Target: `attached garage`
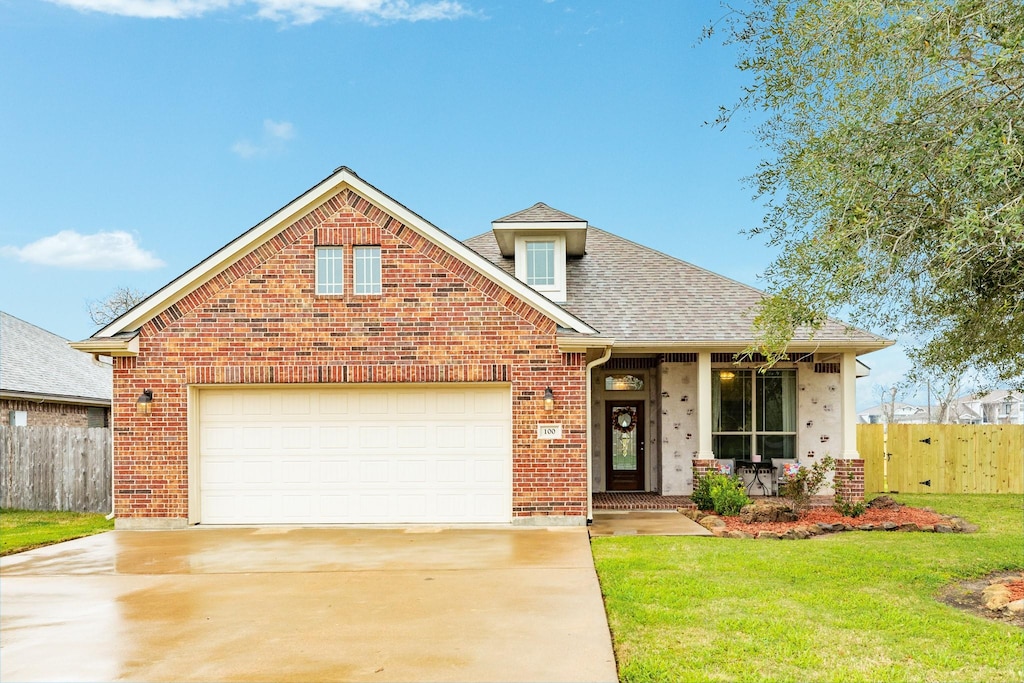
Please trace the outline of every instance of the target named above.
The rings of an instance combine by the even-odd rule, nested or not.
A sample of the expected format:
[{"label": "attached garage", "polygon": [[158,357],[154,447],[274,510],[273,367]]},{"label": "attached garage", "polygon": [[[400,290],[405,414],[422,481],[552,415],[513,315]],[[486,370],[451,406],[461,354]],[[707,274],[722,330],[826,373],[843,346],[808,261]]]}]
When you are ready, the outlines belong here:
[{"label": "attached garage", "polygon": [[197,388],[193,442],[198,459],[199,522],[207,524],[454,523],[507,523],[511,521],[511,390],[508,384],[468,385],[399,385]]}]

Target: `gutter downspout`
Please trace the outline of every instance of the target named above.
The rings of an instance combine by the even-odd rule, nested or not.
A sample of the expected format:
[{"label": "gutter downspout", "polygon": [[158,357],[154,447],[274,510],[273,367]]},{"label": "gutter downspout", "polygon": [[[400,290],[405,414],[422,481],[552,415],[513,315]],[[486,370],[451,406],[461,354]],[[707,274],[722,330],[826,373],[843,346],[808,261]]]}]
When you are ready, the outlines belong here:
[{"label": "gutter downspout", "polygon": [[609,344],[605,349],[602,356],[586,365],[586,437],[587,449],[586,453],[587,463],[587,494],[588,500],[587,519],[589,525],[593,520],[593,491],[592,468],[592,439],[593,433],[592,424],[592,369],[607,362],[612,354],[612,348]]}]

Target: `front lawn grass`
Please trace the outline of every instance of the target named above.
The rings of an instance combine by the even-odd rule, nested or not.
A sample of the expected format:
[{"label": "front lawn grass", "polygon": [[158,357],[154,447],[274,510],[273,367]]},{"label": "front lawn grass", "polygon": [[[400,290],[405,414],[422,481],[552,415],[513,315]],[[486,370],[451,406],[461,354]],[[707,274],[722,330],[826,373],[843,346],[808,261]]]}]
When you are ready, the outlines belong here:
[{"label": "front lawn grass", "polygon": [[608,613],[621,681],[1024,681],[1024,630],[975,616],[938,602],[936,596],[948,583],[998,570],[1024,568],[1024,495],[898,495],[899,502],[961,516],[981,527],[973,534],[882,532],[847,532],[804,541],[747,540],[700,537],[595,537],[592,547]]},{"label": "front lawn grass", "polygon": [[114,521],[105,519],[103,514],[67,512],[36,511],[0,509],[0,556],[14,553],[102,532],[113,529]]}]

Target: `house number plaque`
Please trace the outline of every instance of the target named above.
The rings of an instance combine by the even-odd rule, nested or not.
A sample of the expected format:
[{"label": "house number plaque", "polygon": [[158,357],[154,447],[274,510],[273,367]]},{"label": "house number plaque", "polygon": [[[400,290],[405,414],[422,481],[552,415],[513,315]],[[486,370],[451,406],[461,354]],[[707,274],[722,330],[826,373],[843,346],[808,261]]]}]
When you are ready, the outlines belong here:
[{"label": "house number plaque", "polygon": [[562,438],[562,424],[538,424],[537,439],[545,439],[550,440]]}]

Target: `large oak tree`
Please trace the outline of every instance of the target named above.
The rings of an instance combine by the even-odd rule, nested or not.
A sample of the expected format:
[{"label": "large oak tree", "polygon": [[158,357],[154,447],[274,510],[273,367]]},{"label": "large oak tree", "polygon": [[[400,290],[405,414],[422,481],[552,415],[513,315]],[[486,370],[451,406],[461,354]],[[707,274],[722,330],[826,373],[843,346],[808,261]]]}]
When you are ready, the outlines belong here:
[{"label": "large oak tree", "polygon": [[779,355],[800,326],[815,328],[827,314],[843,313],[856,323],[913,341],[915,360],[922,366],[953,373],[972,366],[994,379],[1024,386],[1024,2],[1015,0],[749,0],[707,32],[724,31],[727,42],[739,47],[738,67],[752,78],[736,106],[722,110],[716,123],[723,126],[744,109],[765,118],[756,131],[768,154],[750,178],[768,208],[764,223],[752,230],[780,249],[780,255],[764,274],[770,294],[756,316],[762,350]]}]

